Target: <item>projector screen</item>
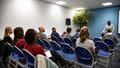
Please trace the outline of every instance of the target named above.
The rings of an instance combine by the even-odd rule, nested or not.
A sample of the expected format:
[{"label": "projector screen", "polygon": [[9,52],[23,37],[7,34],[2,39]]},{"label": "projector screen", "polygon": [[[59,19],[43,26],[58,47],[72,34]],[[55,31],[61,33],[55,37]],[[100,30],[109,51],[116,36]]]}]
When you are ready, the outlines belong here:
[{"label": "projector screen", "polygon": [[119,9],[119,13],[118,24],[118,34],[120,34],[120,11]]}]

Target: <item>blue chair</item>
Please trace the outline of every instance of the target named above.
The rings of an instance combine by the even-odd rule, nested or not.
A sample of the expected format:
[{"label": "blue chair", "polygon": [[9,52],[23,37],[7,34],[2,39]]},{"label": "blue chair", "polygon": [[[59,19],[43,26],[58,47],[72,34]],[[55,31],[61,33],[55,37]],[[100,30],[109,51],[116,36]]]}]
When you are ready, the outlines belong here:
[{"label": "blue chair", "polygon": [[75,48],[76,57],[77,59],[77,63],[83,67],[93,67],[94,63],[94,59],[92,54],[90,53],[92,52],[88,52],[90,51],[86,49],[81,47],[76,47],[78,48]]},{"label": "blue chair", "polygon": [[57,42],[58,44],[59,42],[56,36],[52,36],[51,38],[52,40]]},{"label": "blue chair", "polygon": [[46,39],[42,39],[42,40],[44,47],[45,48],[49,50],[51,50],[51,45]]},{"label": "blue chair", "polygon": [[[108,46],[109,48],[110,54],[110,58],[109,56],[110,62],[114,53],[117,57],[117,54],[114,41],[113,40],[109,38],[105,38],[104,41]],[[112,65],[112,62],[109,63]]]},{"label": "blue chair", "polygon": [[64,38],[65,43],[69,44],[71,47],[75,47],[71,39],[69,38]]},{"label": "blue chair", "polygon": [[99,38],[94,38],[94,42],[101,41],[103,40]]},{"label": "blue chair", "polygon": [[63,61],[63,54],[62,50],[60,46],[57,42],[53,41],[50,41],[51,47],[52,45],[52,51],[51,49],[52,55],[54,59],[53,58],[54,62],[56,62],[60,67],[65,65],[62,64],[65,63],[61,61]]},{"label": "blue chair", "polygon": [[28,50],[24,49],[23,48],[23,52],[27,61],[26,65],[27,63],[27,68],[35,68],[35,64],[34,66],[35,62],[35,56],[32,55]]},{"label": "blue chair", "polygon": [[[23,53],[18,47],[14,46],[14,51],[17,56],[18,61],[20,62],[22,66],[24,66],[26,64],[26,60],[24,54]],[[23,64],[24,65],[22,65],[22,64]]]},{"label": "blue chair", "polygon": [[74,62],[76,58],[75,57],[75,53],[70,45],[66,43],[61,43],[61,47],[63,52],[63,57],[66,61],[73,62]]},{"label": "blue chair", "polygon": [[8,63],[8,67],[10,67],[10,65],[15,66],[13,67],[17,67],[17,63],[18,59],[17,54],[15,52],[13,45],[9,44],[11,43],[6,42],[5,45],[7,45],[9,49],[11,52],[11,53],[9,57]]},{"label": "blue chair", "polygon": [[75,48],[76,46],[76,44],[77,38],[73,38],[72,41],[74,45]]},{"label": "blue chair", "polygon": [[62,50],[59,44],[54,41],[50,41],[51,47],[52,45],[52,50],[58,54],[58,55],[62,56],[63,54],[62,55]]},{"label": "blue chair", "polygon": [[109,57],[109,49],[107,45],[107,44],[102,41],[98,41],[95,43],[97,54],[97,56],[105,57]]},{"label": "blue chair", "polygon": [[114,49],[115,44],[112,39],[110,39],[106,38],[105,40],[104,38],[104,41],[108,46],[110,49]]},{"label": "blue chair", "polygon": [[44,48],[46,47],[43,45],[45,45],[41,39],[39,39],[38,42],[38,44],[42,46]]},{"label": "blue chair", "polygon": [[56,37],[59,43],[64,43],[64,39],[60,37]]},{"label": "blue chair", "polygon": [[[100,63],[97,63],[105,67],[108,67],[108,63],[110,58],[110,54],[109,49],[107,45],[107,44],[102,41],[99,41],[95,43],[96,48],[97,52],[96,57],[97,55],[96,60]],[[111,63],[111,62],[110,61],[110,63]]]}]

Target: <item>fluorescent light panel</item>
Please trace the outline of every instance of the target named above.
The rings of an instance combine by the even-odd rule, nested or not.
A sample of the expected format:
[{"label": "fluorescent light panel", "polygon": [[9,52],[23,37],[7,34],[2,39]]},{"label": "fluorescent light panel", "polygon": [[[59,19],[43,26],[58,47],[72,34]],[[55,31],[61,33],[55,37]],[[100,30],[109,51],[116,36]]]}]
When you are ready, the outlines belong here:
[{"label": "fluorescent light panel", "polygon": [[76,10],[84,10],[86,8],[79,7],[77,8],[74,9]]},{"label": "fluorescent light panel", "polygon": [[106,2],[101,4],[104,6],[108,6],[112,5],[112,2]]},{"label": "fluorescent light panel", "polygon": [[63,5],[67,3],[63,1],[57,1],[56,4]]}]

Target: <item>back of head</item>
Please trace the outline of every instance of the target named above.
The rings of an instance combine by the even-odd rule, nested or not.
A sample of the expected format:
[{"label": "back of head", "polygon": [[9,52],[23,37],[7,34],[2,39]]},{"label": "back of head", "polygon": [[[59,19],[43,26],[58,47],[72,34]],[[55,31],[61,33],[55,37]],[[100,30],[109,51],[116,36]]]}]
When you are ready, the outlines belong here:
[{"label": "back of head", "polygon": [[11,34],[12,32],[12,27],[6,27],[5,29],[4,36],[7,36]]},{"label": "back of head", "polygon": [[45,28],[41,26],[39,28],[39,32],[45,32]]},{"label": "back of head", "polygon": [[34,29],[28,29],[25,35],[25,40],[27,44],[31,44],[35,42],[36,38],[34,37],[36,37],[36,33]]},{"label": "back of head", "polygon": [[111,21],[107,21],[107,24],[110,25],[111,25]]},{"label": "back of head", "polygon": [[66,29],[67,33],[71,33],[72,29],[72,28],[69,27]]},{"label": "back of head", "polygon": [[89,34],[88,27],[87,26],[83,26],[80,31],[80,42],[83,43],[84,43],[84,42],[88,37],[89,39]]},{"label": "back of head", "polygon": [[52,29],[53,32],[56,32],[56,28],[54,26]]},{"label": "back of head", "polygon": [[16,27],[14,30],[14,42],[18,41],[16,40],[19,39],[24,37],[24,32],[22,27]]}]

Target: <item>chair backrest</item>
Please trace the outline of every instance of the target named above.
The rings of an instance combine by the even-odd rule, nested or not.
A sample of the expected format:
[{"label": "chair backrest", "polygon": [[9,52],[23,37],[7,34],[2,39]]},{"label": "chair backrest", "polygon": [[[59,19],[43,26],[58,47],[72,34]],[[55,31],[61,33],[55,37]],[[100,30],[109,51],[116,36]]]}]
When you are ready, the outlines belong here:
[{"label": "chair backrest", "polygon": [[108,48],[107,44],[102,41],[97,41],[95,44],[97,52],[99,50],[103,50],[109,52],[109,48]]},{"label": "chair backrest", "polygon": [[113,40],[111,39],[107,39],[109,38],[105,39],[104,38],[104,42],[109,46],[114,46],[115,45]]},{"label": "chair backrest", "polygon": [[86,49],[81,47],[77,47],[76,49],[75,47],[75,51],[77,60],[78,63],[88,65],[92,65],[92,64],[94,60],[92,55],[90,51]]},{"label": "chair backrest", "polygon": [[14,49],[13,49],[12,45],[7,42],[2,42],[4,43],[0,45],[1,46],[0,49],[0,56],[1,56],[6,59],[8,56],[13,54],[14,53]]},{"label": "chair backrest", "polygon": [[5,44],[8,46],[11,51],[12,53],[13,51],[13,45],[7,42]]},{"label": "chair backrest", "polygon": [[71,39],[69,38],[64,38],[65,43],[67,43],[71,46],[73,47],[74,45]]},{"label": "chair backrest", "polygon": [[99,38],[94,38],[94,42],[101,41],[103,40]]},{"label": "chair backrest", "polygon": [[59,36],[60,37],[57,37],[58,42],[60,43],[64,43],[64,39]]},{"label": "chair backrest", "polygon": [[[31,65],[31,64],[34,65],[35,60],[35,56],[32,55],[28,50],[24,49],[23,48],[23,52],[27,61],[28,66],[29,65]],[[30,63],[30,64],[29,64],[29,63]]]},{"label": "chair backrest", "polygon": [[52,36],[51,38],[52,40],[57,42],[58,43],[57,37],[56,36]]},{"label": "chair backrest", "polygon": [[45,45],[41,39],[39,39],[38,42],[38,44],[42,46],[44,48],[46,47],[43,45]]},{"label": "chair backrest", "polygon": [[51,50],[51,45],[46,39],[42,39],[43,42],[46,49]]},{"label": "chair backrest", "polygon": [[18,56],[20,59],[24,59],[25,56],[24,55],[22,51],[22,49],[21,51],[18,47],[14,46],[14,51]]},{"label": "chair backrest", "polygon": [[73,62],[76,60],[75,53],[71,46],[69,44],[65,43],[61,43],[61,47],[63,52],[63,57],[66,61]]},{"label": "chair backrest", "polygon": [[77,39],[75,38],[73,38],[72,41],[74,45],[74,47],[76,47],[76,43]]},{"label": "chair backrest", "polygon": [[52,45],[52,50],[61,50],[61,48],[59,44],[54,41],[50,41],[51,47]]},{"label": "chair backrest", "polygon": [[65,43],[61,43],[61,46],[63,53],[74,53],[74,51],[73,51],[71,46],[69,44]]}]

